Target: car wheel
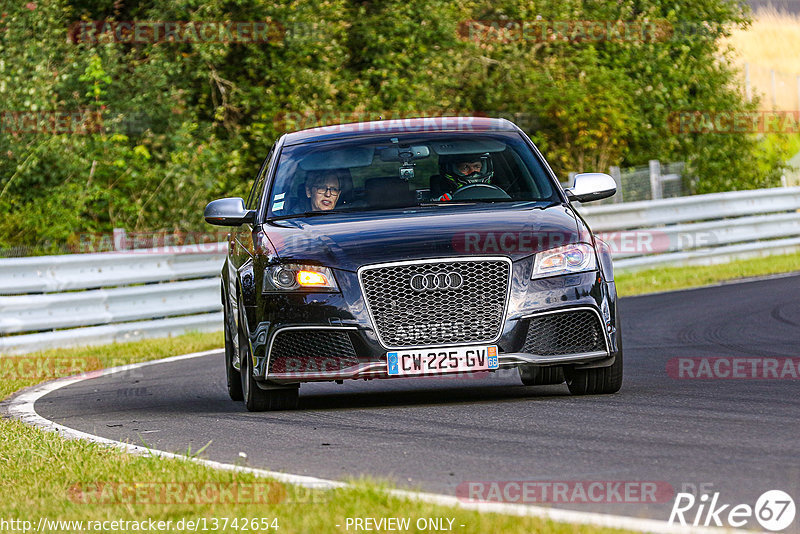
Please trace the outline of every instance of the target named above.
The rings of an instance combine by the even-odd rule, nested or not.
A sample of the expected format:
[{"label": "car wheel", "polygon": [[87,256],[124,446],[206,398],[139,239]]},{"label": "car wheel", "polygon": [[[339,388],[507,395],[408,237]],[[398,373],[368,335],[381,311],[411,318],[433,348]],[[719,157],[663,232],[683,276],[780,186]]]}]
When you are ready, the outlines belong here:
[{"label": "car wheel", "polygon": [[618,350],[615,355],[614,363],[609,367],[584,369],[565,368],[565,377],[570,393],[574,395],[597,394],[611,394],[619,391],[623,381],[623,350],[619,319],[617,317],[617,338]]},{"label": "car wheel", "polygon": [[227,305],[223,307],[224,323],[224,343],[225,349],[224,353],[226,372],[227,388],[230,398],[235,401],[243,401],[242,382],[240,372],[233,367],[233,359],[236,348],[233,343],[233,337],[231,333],[231,326],[229,322],[230,318]]},{"label": "car wheel", "polygon": [[565,370],[565,377],[570,393],[574,395],[599,394],[607,394],[616,393],[621,388],[623,375],[622,368],[622,353],[621,351],[616,354],[614,363],[610,366],[601,368]]},{"label": "car wheel", "polygon": [[607,367],[599,367],[592,369],[585,369],[565,368],[564,373],[570,393],[574,395],[591,395],[615,393],[622,387],[622,333],[619,315],[616,315],[617,352],[615,354],[614,363]]},{"label": "car wheel", "polygon": [[549,366],[545,367],[533,365],[520,365],[518,369],[521,381],[525,386],[549,385],[562,384],[565,380],[563,369],[561,366]]},{"label": "car wheel", "polygon": [[299,397],[299,387],[293,386],[265,390],[260,388],[253,376],[252,367],[252,360],[249,345],[242,335],[240,329],[241,371],[241,387],[246,409],[253,412],[297,409]]}]

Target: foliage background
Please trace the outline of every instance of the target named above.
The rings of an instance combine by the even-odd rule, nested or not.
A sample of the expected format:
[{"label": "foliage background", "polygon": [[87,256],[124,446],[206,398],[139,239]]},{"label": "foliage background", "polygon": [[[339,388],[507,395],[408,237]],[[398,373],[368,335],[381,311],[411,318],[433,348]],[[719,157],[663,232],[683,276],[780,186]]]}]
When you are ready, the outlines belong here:
[{"label": "foliage background", "polygon": [[[106,233],[119,226],[133,232],[205,230],[201,210],[208,200],[221,196],[243,196],[268,149],[284,130],[350,118],[413,116],[419,113],[476,113],[516,117],[559,173],[641,164],[650,159],[688,162],[698,193],[778,185],[782,166],[780,149],[762,150],[758,137],[742,134],[673,134],[668,127],[669,112],[684,110],[754,110],[757,103],[747,103],[724,40],[732,28],[747,27],[749,15],[737,0],[629,0],[594,2],[575,0],[295,0],[284,2],[257,0],[41,0],[37,2],[4,2],[0,11],[0,111],[41,111],[91,109],[104,113],[103,131],[89,135],[16,134],[3,124],[0,141],[0,247],[29,246],[41,252],[56,251],[82,233]],[[268,43],[76,43],[67,38],[70,26],[80,20],[221,21],[274,21],[286,29],[282,38]],[[547,20],[667,21],[678,30],[662,39],[639,42],[538,42],[514,38],[468,39],[458,29],[468,20],[534,20],[538,17]],[[299,125],[286,118],[305,117]]]}]

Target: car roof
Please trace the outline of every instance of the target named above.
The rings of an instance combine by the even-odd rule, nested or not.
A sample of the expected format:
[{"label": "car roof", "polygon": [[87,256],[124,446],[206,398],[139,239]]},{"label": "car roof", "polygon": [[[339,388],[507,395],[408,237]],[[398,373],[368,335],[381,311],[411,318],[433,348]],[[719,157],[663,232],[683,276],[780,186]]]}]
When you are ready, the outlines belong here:
[{"label": "car roof", "polygon": [[384,134],[401,133],[448,132],[460,132],[519,131],[518,127],[508,120],[492,118],[471,116],[467,117],[451,116],[447,117],[429,117],[396,119],[322,126],[285,134],[284,144],[289,145],[355,137],[364,137]]}]

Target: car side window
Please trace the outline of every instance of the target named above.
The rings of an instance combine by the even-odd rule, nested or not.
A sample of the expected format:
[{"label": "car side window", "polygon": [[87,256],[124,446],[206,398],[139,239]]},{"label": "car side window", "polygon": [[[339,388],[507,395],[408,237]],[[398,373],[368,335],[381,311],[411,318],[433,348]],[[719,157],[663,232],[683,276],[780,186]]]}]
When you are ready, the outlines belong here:
[{"label": "car side window", "polygon": [[265,179],[269,165],[268,164],[272,157],[274,152],[274,146],[273,146],[263,164],[256,179],[245,204],[246,209],[251,210],[256,210],[258,207]]}]

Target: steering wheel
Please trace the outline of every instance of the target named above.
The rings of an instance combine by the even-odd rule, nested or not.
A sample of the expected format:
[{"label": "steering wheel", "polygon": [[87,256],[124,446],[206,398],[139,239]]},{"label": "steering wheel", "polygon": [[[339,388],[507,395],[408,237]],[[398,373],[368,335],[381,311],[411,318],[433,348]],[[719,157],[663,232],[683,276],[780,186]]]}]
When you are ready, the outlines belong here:
[{"label": "steering wheel", "polygon": [[453,200],[461,200],[508,199],[512,198],[501,188],[492,184],[478,183],[468,185],[457,189],[451,196]]}]

